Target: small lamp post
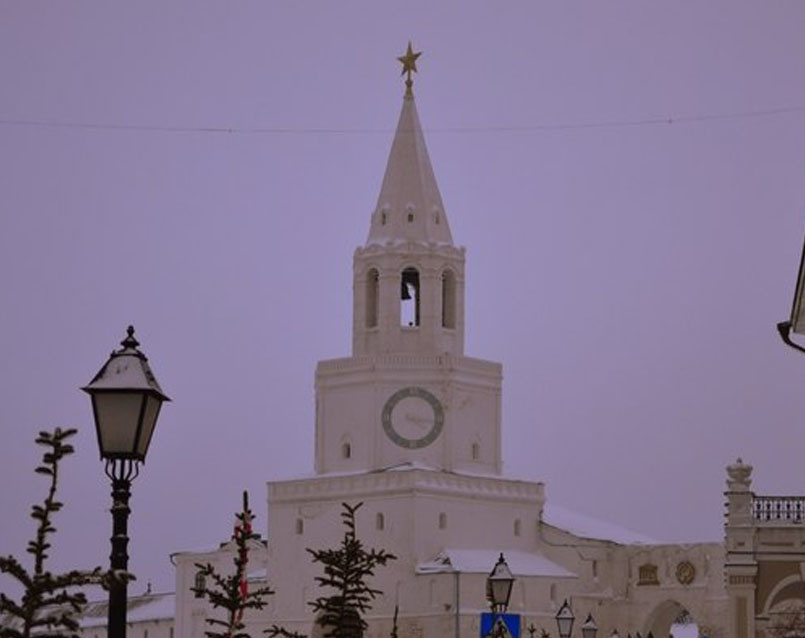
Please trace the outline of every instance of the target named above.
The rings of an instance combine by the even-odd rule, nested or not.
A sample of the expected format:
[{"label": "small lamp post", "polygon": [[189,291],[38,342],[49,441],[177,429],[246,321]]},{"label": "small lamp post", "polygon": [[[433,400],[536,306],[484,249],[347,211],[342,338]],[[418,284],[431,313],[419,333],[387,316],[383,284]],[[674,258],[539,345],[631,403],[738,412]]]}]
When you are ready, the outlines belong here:
[{"label": "small lamp post", "polygon": [[105,472],[112,482],[112,500],[113,530],[110,563],[113,577],[109,587],[108,638],[125,638],[126,633],[128,546],[127,529],[131,481],[138,475],[140,462],[144,462],[162,403],[170,400],[162,391],[148,364],[146,356],[138,349],[139,343],[134,337],[134,327],[128,326],[126,338],[121,342],[122,349],[112,352],[108,360],[88,385],[82,388],[91,398],[101,459],[105,460]]},{"label": "small lamp post", "polygon": [[590,613],[585,621],[581,626],[582,638],[596,638],[598,628],[595,622],[591,613]]},{"label": "small lamp post", "polygon": [[570,638],[575,618],[571,608],[567,600],[566,599],[555,616],[560,638]]},{"label": "small lamp post", "polygon": [[513,585],[514,578],[505,560],[503,553],[500,553],[498,560],[487,579],[487,597],[490,602],[493,612],[500,613],[505,612],[507,609]]},{"label": "small lamp post", "polygon": [[497,562],[487,579],[486,585],[487,595],[493,615],[492,635],[504,635],[504,631],[497,616],[506,612],[510,598],[514,580],[515,580],[505,560],[503,553],[501,552]]}]

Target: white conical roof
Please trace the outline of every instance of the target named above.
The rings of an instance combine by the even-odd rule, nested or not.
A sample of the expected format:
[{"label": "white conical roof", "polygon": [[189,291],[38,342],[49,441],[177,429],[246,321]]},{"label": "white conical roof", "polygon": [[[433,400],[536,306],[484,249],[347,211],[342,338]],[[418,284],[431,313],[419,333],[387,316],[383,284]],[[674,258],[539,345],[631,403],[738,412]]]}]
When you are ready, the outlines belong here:
[{"label": "white conical roof", "polygon": [[379,243],[384,244],[389,241],[404,241],[433,242],[452,245],[451,233],[431,164],[412,94],[407,93],[404,99],[376,208],[372,217],[367,244]]}]

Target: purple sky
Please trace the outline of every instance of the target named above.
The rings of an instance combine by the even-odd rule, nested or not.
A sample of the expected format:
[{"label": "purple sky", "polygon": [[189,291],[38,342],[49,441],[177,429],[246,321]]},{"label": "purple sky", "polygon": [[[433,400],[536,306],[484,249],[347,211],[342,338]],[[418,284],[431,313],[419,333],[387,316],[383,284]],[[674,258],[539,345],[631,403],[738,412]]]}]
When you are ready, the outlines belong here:
[{"label": "purple sky", "polygon": [[[132,491],[131,564],[140,581],[131,590],[173,588],[169,552],[211,547],[228,537],[242,488],[250,490],[261,530],[266,524],[265,481],[311,472],[313,453],[313,372],[316,360],[350,354],[352,250],[366,239],[404,89],[396,60],[410,39],[422,51],[414,91],[455,241],[467,247],[467,353],[504,364],[504,453],[507,474],[546,481],[548,499],[665,540],[720,539],[725,465],[740,455],[755,466],[758,493],[803,493],[802,451],[805,446],[805,358],[782,346],[773,325],[788,316],[805,223],[805,2],[677,1],[663,2],[488,3],[264,2],[214,3],[3,3],[0,8],[0,486],[0,553],[22,553],[33,528],[28,506],[44,494],[45,482],[31,471],[39,456],[32,441],[39,428],[76,425],[78,453],[66,462],[56,551],[58,567],[108,563],[109,487],[98,458],[88,398],[77,389],[91,379],[131,322],[171,402],[163,411],[148,460]],[[22,121],[82,125],[69,127],[26,125]]]}]

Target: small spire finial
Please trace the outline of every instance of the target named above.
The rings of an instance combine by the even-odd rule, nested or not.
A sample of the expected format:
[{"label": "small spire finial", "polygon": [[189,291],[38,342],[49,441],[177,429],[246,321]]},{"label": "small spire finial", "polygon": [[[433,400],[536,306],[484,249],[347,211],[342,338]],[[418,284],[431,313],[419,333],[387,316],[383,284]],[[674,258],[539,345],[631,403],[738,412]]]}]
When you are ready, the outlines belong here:
[{"label": "small spire finial", "polygon": [[127,328],[127,337],[120,343],[124,348],[128,348],[135,349],[139,346],[139,343],[134,336],[134,328],[131,324]]},{"label": "small spire finial", "polygon": [[406,88],[405,97],[413,97],[412,88],[413,82],[411,72],[417,72],[416,61],[423,52],[414,52],[411,42],[409,41],[406,53],[404,55],[397,58],[403,65],[401,75],[408,75],[405,82]]}]

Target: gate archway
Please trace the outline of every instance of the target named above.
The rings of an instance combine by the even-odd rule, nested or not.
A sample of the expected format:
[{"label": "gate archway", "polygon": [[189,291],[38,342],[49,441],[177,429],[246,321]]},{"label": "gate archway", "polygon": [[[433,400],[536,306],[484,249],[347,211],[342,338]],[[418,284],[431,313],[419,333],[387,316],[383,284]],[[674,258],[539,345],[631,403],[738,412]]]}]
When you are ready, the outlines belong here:
[{"label": "gate archway", "polygon": [[651,634],[656,638],[664,638],[668,636],[675,638],[698,638],[700,627],[697,623],[697,619],[689,609],[677,601],[669,599],[658,605],[647,619],[643,635]]}]

